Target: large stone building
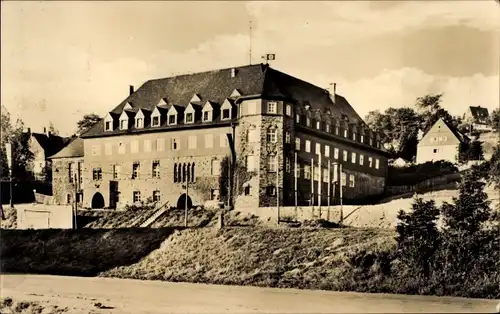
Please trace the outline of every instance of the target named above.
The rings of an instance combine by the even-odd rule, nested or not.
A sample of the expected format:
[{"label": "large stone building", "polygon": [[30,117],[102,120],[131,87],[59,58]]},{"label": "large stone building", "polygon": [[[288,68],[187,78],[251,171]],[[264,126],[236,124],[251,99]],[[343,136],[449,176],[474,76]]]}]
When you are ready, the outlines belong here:
[{"label": "large stone building", "polygon": [[[273,69],[267,65],[260,64],[171,77],[148,81],[108,113],[105,118],[82,136],[84,143],[84,207],[120,207],[149,198],[157,202],[183,206],[188,188],[188,201],[194,205],[217,200],[225,195],[224,169],[223,159],[231,154],[227,134],[234,134],[236,158],[241,167],[236,170],[234,199],[235,205],[257,207],[276,206],[278,196],[280,205],[290,205],[295,203],[295,153],[297,153],[297,196],[299,204],[322,201],[326,205],[328,194],[333,204],[336,193],[332,183],[342,177],[345,200],[353,200],[381,194],[385,189],[388,153],[381,148],[379,137],[370,130],[343,96],[336,94],[335,89],[329,91]],[[342,164],[342,175],[336,175],[338,168],[333,162]]]},{"label": "large stone building", "polygon": [[76,196],[77,203],[81,203],[82,198],[83,184],[82,169],[83,171],[83,156],[84,152],[83,145],[83,140],[80,138],[76,138],[64,148],[56,154],[50,157],[53,168],[53,173],[52,177],[53,189],[52,199],[53,203],[58,205],[65,204],[73,204]]},{"label": "large stone building", "polygon": [[468,137],[461,133],[452,125],[446,122],[441,117],[420,140],[417,147],[417,156],[416,160],[418,164],[422,163],[442,160],[454,163],[458,162],[460,143],[467,143],[470,141]]}]

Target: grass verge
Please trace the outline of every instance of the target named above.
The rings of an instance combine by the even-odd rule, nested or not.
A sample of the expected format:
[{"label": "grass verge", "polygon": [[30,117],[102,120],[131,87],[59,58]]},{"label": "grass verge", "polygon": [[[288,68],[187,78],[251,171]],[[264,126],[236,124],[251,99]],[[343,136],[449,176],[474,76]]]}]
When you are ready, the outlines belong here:
[{"label": "grass verge", "polygon": [[6,273],[32,273],[62,275],[94,276],[103,271],[116,267],[135,263],[157,248],[175,230],[172,228],[164,228],[160,229],[124,229],[108,230],[98,229],[62,230],[53,229],[41,230],[2,230],[2,237],[0,254],[1,258],[1,272]]}]

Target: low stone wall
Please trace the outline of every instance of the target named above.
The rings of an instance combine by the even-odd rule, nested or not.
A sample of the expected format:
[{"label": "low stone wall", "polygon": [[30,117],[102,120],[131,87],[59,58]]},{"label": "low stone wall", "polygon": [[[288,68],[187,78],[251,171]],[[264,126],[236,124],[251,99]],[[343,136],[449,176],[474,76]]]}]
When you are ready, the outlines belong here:
[{"label": "low stone wall", "polygon": [[53,198],[52,196],[38,193],[35,192],[35,202],[39,204],[49,205],[53,204]]},{"label": "low stone wall", "polygon": [[418,192],[420,190],[432,189],[445,186],[448,188],[457,188],[457,185],[461,177],[460,173],[454,173],[446,175],[437,177],[426,180],[418,184],[414,185],[409,185],[387,186],[386,189],[386,196],[398,195],[408,193]]},{"label": "low stone wall", "polygon": [[[262,219],[277,222],[279,216],[280,221],[300,221],[322,219],[332,222],[338,223],[340,219],[340,206],[329,206],[331,207],[324,206],[320,207],[316,206],[300,206],[296,207],[274,207],[239,208],[237,208],[237,211],[248,214],[253,214],[260,217]],[[345,209],[348,206],[344,206]]]}]

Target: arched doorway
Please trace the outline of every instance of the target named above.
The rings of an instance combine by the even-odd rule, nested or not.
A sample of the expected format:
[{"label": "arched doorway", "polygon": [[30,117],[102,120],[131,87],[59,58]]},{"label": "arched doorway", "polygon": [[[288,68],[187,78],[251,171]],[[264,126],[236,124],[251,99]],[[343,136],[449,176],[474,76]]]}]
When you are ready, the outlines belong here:
[{"label": "arched doorway", "polygon": [[98,192],[97,192],[93,195],[91,206],[92,204],[92,209],[99,209],[104,208],[104,198],[102,194]]},{"label": "arched doorway", "polygon": [[177,208],[180,209],[184,209],[185,207],[186,198],[187,196],[187,201],[188,209],[191,208],[192,208],[192,201],[190,197],[185,194],[182,194],[179,198],[177,204]]}]

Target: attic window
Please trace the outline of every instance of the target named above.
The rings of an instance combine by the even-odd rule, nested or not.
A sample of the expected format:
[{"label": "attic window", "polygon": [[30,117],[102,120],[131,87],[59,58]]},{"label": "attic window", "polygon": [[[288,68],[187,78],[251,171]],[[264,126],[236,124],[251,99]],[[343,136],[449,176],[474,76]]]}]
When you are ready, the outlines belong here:
[{"label": "attic window", "polygon": [[170,114],[168,117],[168,124],[170,125],[174,125],[176,124],[177,116],[176,114]]},{"label": "attic window", "polygon": [[111,121],[106,121],[105,124],[105,131],[111,131],[112,129],[112,125]]},{"label": "attic window", "polygon": [[229,109],[223,109],[222,114],[222,118],[223,120],[230,119],[231,117],[231,110]]},{"label": "attic window", "polygon": [[272,114],[276,114],[277,112],[277,103],[275,102],[268,102],[267,105],[267,113]]},{"label": "attic window", "polygon": [[137,118],[136,121],[136,128],[143,128],[144,126],[144,119],[142,118]]},{"label": "attic window", "polygon": [[316,123],[316,129],[320,130],[321,128],[321,123],[322,122],[318,121]]},{"label": "attic window", "polygon": [[152,117],[152,125],[153,127],[161,125],[160,124],[160,118],[159,116],[156,116]]},{"label": "attic window", "polygon": [[123,119],[121,120],[120,121],[120,129],[123,130],[127,129],[127,124],[128,120]]},{"label": "attic window", "polygon": [[192,123],[194,122],[193,113],[188,113],[187,112],[186,117],[185,123]]}]

